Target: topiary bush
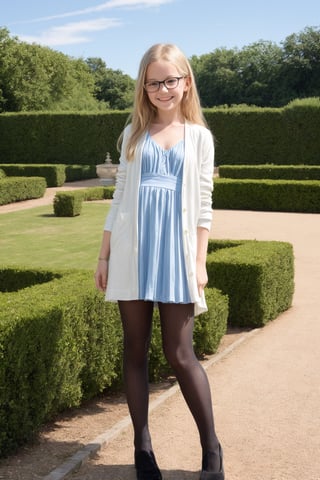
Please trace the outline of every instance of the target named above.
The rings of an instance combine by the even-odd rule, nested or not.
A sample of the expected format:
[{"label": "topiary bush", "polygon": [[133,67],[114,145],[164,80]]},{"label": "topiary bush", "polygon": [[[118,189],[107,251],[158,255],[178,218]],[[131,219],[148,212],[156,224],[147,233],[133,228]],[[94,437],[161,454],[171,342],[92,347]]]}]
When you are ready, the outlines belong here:
[{"label": "topiary bush", "polygon": [[84,197],[84,192],[82,190],[78,190],[70,192],[57,192],[54,198],[53,207],[55,215],[59,217],[72,217],[80,215],[82,208],[82,204]]}]

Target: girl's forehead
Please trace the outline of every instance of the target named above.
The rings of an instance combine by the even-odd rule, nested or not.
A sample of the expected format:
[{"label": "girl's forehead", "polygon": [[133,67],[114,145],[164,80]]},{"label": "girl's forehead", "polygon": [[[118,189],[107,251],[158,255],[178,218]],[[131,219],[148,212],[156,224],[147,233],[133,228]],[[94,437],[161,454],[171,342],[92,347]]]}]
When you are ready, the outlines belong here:
[{"label": "girl's forehead", "polygon": [[146,75],[147,78],[152,78],[156,79],[160,76],[160,81],[163,77],[170,76],[179,76],[179,72],[176,66],[170,62],[168,61],[163,60],[159,60],[149,64],[147,68]]}]

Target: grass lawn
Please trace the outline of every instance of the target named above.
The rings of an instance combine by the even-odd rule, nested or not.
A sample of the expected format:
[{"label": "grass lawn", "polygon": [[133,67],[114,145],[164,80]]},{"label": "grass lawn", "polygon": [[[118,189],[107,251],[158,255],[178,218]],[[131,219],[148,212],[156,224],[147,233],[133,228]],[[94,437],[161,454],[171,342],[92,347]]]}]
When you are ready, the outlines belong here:
[{"label": "grass lawn", "polygon": [[110,206],[106,203],[98,203],[88,202],[83,204],[81,215],[74,217],[55,217],[52,205],[23,210],[0,215],[0,265],[28,266],[50,268],[75,268],[95,270],[106,214]]}]

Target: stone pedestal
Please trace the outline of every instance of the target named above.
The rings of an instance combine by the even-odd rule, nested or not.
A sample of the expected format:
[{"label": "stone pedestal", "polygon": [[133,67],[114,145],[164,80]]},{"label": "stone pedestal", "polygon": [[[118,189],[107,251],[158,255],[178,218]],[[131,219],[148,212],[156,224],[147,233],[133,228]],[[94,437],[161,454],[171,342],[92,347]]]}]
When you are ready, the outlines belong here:
[{"label": "stone pedestal", "polygon": [[118,168],[118,166],[114,164],[112,164],[112,160],[110,156],[110,155],[109,151],[106,156],[106,159],[104,164],[102,164],[96,165],[96,171],[98,178],[99,176],[100,181],[103,186],[110,186],[115,185],[115,180]]}]

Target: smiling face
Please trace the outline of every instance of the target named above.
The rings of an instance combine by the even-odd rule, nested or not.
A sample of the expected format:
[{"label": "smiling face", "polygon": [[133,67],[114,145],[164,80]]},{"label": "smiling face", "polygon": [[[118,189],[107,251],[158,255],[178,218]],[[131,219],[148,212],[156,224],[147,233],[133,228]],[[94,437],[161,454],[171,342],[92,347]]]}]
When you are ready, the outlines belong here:
[{"label": "smiling face", "polygon": [[[173,64],[167,61],[160,60],[155,62],[150,63],[146,72],[145,83],[156,82],[162,82],[169,79],[179,78],[178,85],[174,88],[167,88],[164,83],[160,83],[160,86],[158,90],[154,92],[145,92],[153,106],[157,108],[158,112],[169,112],[174,113],[180,111],[180,104],[183,98],[184,94],[188,89],[189,83],[189,77],[184,78]],[[170,80],[167,84],[169,87]]]}]

